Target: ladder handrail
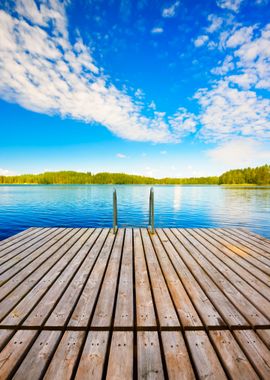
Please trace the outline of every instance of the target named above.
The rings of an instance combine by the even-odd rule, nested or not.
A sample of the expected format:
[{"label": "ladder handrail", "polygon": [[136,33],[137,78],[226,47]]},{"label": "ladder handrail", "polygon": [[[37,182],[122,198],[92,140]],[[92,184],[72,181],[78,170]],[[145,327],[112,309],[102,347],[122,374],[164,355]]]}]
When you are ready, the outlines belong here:
[{"label": "ladder handrail", "polygon": [[113,233],[116,234],[118,228],[117,224],[118,226],[118,220],[117,203],[117,194],[116,189],[114,189],[113,194]]},{"label": "ladder handrail", "polygon": [[150,190],[149,201],[149,230],[151,234],[153,234],[155,233],[154,224],[154,190],[152,186]]}]

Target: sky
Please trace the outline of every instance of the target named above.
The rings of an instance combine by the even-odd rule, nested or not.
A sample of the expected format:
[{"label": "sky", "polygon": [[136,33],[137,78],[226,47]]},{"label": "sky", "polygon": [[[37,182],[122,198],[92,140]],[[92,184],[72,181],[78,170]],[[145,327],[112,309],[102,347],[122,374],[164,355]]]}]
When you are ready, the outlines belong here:
[{"label": "sky", "polygon": [[148,0],[40,0],[0,0],[0,175],[5,175],[62,170],[123,172],[159,177],[180,177],[218,175],[227,170],[270,163],[270,0],[177,0],[172,1]]}]

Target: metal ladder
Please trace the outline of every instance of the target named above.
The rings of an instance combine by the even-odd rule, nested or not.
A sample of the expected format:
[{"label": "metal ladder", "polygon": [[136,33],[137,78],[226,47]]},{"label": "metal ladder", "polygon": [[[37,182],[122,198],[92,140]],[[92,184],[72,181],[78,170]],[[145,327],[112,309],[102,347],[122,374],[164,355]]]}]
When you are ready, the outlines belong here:
[{"label": "metal ladder", "polygon": [[[150,189],[149,202],[149,218],[148,229],[151,234],[153,234],[155,233],[154,222],[154,189],[152,188]],[[114,189],[113,194],[113,232],[115,235],[118,229],[118,219],[117,200],[117,194],[116,189]]]}]

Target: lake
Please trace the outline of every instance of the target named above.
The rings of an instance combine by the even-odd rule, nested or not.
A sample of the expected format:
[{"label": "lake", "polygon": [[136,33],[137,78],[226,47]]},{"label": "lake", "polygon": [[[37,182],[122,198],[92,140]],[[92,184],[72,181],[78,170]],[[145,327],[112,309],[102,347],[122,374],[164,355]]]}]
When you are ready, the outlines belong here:
[{"label": "lake", "polygon": [[[147,227],[148,222],[149,186],[141,185],[121,185],[115,186],[105,185],[3,185],[0,188],[0,236],[1,240],[30,227],[53,226],[76,227],[110,227],[112,223],[112,197],[113,189],[117,188],[118,204],[118,227],[135,226]],[[270,188],[248,187],[194,186],[154,186],[155,196],[155,226],[160,227],[245,227],[270,239]]]}]

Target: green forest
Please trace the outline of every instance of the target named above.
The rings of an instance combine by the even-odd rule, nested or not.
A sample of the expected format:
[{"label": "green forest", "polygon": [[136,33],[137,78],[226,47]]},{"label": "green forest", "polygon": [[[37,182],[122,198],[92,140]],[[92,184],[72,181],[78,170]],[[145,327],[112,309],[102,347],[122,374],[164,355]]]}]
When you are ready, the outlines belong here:
[{"label": "green forest", "polygon": [[143,176],[126,174],[124,173],[113,173],[105,172],[94,174],[90,172],[85,173],[83,172],[68,171],[48,172],[37,174],[26,174],[14,176],[0,176],[0,184],[76,184],[177,184],[186,185],[190,184],[233,185],[253,185],[270,185],[270,165],[265,165],[261,167],[232,170],[228,171],[219,176],[206,177],[176,178],[167,178],[157,179]]}]

